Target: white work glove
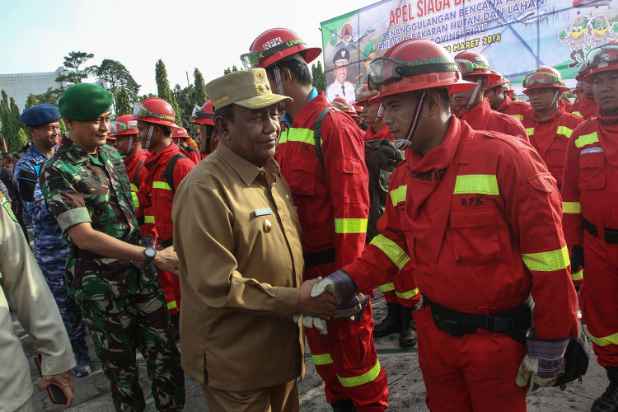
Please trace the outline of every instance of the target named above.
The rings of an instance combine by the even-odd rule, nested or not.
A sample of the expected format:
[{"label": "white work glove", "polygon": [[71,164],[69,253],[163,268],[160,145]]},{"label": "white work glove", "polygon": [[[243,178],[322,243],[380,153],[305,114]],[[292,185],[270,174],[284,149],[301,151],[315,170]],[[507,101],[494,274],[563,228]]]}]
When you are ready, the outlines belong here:
[{"label": "white work glove", "polygon": [[550,386],[554,385],[558,377],[564,368],[564,356],[568,345],[569,339],[556,341],[546,341],[527,339],[527,346],[528,352],[520,365],[516,378],[516,383],[520,388],[529,386],[532,391],[540,386]]},{"label": "white work glove", "polygon": [[319,333],[323,335],[328,335],[327,321],[318,317],[302,315],[295,315],[293,318],[295,323],[300,319],[302,323],[305,328],[316,329]]}]

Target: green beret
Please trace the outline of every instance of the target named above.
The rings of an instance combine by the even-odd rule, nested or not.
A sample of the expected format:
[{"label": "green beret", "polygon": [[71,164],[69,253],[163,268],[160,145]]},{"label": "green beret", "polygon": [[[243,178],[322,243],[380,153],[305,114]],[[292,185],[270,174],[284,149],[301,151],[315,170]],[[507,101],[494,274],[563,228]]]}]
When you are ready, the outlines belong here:
[{"label": "green beret", "polygon": [[72,86],[67,89],[59,101],[59,108],[63,118],[70,120],[83,121],[90,121],[98,119],[101,114],[110,111],[113,102],[113,98],[112,94],[100,85],[91,83],[80,83]]}]

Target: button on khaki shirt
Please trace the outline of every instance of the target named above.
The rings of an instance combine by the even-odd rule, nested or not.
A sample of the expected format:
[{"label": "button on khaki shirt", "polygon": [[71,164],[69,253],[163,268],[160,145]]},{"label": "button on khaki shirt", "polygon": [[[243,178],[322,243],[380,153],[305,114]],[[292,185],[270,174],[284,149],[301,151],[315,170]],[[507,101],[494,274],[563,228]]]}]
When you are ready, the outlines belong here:
[{"label": "button on khaki shirt", "polygon": [[292,203],[289,188],[279,173],[277,163],[273,160],[260,169],[221,144],[216,152],[203,161],[184,179],[175,195],[173,211],[174,245],[179,257],[181,272],[181,340],[183,369],[193,378],[214,388],[232,391],[252,390],[278,385],[294,379],[303,373],[303,345],[300,327],[292,319],[295,314],[303,266],[299,221]]}]

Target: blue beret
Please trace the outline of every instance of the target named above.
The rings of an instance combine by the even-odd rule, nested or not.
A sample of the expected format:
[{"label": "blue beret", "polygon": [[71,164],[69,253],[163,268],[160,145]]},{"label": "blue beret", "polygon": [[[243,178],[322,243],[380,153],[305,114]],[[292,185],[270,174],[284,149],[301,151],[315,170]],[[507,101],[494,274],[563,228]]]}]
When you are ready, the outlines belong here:
[{"label": "blue beret", "polygon": [[65,92],[59,101],[60,111],[63,117],[69,120],[82,121],[90,121],[95,120],[103,113],[110,111],[113,102],[113,98],[112,94],[100,85],[91,83],[81,83],[70,86]]},{"label": "blue beret", "polygon": [[21,122],[30,127],[36,127],[54,122],[59,120],[61,116],[58,108],[54,105],[46,103],[36,105],[24,110],[20,117]]}]

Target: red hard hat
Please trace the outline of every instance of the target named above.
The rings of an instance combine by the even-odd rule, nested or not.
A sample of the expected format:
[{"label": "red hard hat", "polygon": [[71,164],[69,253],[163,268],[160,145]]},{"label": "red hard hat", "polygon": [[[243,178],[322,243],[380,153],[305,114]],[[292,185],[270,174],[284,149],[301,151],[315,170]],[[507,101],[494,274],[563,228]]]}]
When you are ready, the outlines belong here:
[{"label": "red hard hat", "polygon": [[250,52],[241,56],[241,59],[246,67],[257,67],[266,68],[290,56],[300,53],[306,63],[310,63],[318,57],[321,52],[321,48],[307,48],[301,38],[289,29],[281,28],[274,28],[266,31],[259,35],[253,42],[250,48]]},{"label": "red hard hat", "polygon": [[586,65],[587,69],[584,75],[584,80],[587,81],[591,80],[592,76],[602,72],[613,71],[618,71],[618,44],[607,44],[596,49],[590,51],[587,57]]},{"label": "red hard hat", "polygon": [[172,106],[166,101],[157,97],[150,97],[152,98],[147,98],[141,103],[136,105],[134,109],[134,114],[138,120],[143,122],[157,124],[174,128],[178,127],[175,123],[175,112]]},{"label": "red hard hat", "polygon": [[487,84],[492,84],[500,80],[500,75],[496,72],[491,70],[487,59],[479,53],[471,51],[464,51],[459,53],[455,56],[455,60],[459,67],[461,73],[464,78],[484,78]]},{"label": "red hard hat", "polygon": [[137,119],[134,115],[127,114],[118,116],[112,123],[111,126],[111,134],[114,138],[122,136],[131,136],[138,135],[139,131],[137,127]]},{"label": "red hard hat", "polygon": [[215,126],[214,116],[215,116],[214,110],[214,106],[211,100],[207,100],[201,108],[196,106],[192,114],[192,124]]},{"label": "red hard hat", "polygon": [[525,94],[528,90],[537,89],[543,89],[548,88],[557,89],[561,91],[568,91],[569,89],[562,80],[560,72],[552,67],[546,66],[541,66],[534,72],[525,77],[523,82],[524,92]]},{"label": "red hard hat", "polygon": [[177,127],[172,129],[172,138],[175,139],[189,138],[190,137],[186,129],[182,127]]},{"label": "red hard hat", "polygon": [[367,83],[363,83],[360,88],[356,92],[356,104],[363,105],[372,104],[374,99],[379,95],[378,91],[370,89]]},{"label": "red hard hat", "polygon": [[406,40],[394,46],[385,53],[384,57],[373,60],[369,65],[369,74],[368,78],[369,86],[373,89],[379,89],[379,97],[381,98],[392,95],[433,88],[447,88],[450,93],[458,93],[475,87],[475,83],[468,82],[463,80],[455,62],[449,53],[441,46],[429,40]]},{"label": "red hard hat", "polygon": [[499,73],[494,71],[491,71],[497,75],[492,77],[488,79],[485,85],[486,89],[492,89],[501,86],[505,86],[508,82],[508,80]]}]

